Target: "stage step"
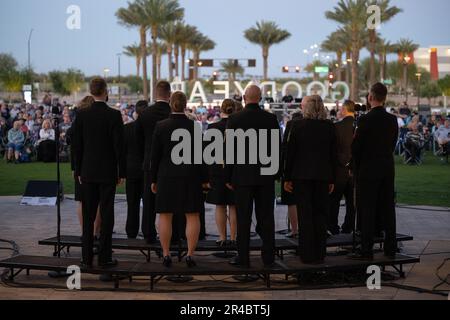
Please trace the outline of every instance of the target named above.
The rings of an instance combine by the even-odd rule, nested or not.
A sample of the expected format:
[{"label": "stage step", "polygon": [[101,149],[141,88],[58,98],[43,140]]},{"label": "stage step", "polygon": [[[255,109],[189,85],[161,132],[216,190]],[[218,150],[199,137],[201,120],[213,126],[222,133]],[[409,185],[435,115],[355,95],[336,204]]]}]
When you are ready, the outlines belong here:
[{"label": "stage step", "polygon": [[[344,256],[337,256],[327,257],[325,263],[320,265],[310,265],[304,264],[296,257],[290,257],[282,261],[277,261],[274,267],[268,268],[264,267],[260,258],[252,258],[250,268],[240,268],[230,265],[225,261],[198,257],[196,260],[198,266],[194,268],[188,268],[185,263],[174,263],[171,268],[165,268],[160,261],[152,263],[147,263],[132,261],[120,261],[116,267],[107,269],[100,268],[95,266],[91,269],[81,269],[82,273],[93,274],[107,274],[120,277],[149,276],[151,283],[151,288],[153,288],[154,282],[158,277],[169,276],[179,276],[240,275],[244,274],[251,275],[262,275],[265,280],[268,287],[270,287],[270,275],[288,275],[319,271],[334,271],[366,268],[371,265],[376,265],[381,267],[392,266],[400,266],[398,270],[403,277],[403,265],[421,262],[419,258],[399,254],[394,258],[390,258],[386,257],[382,254],[376,254],[373,260],[369,261],[364,261],[352,260]],[[6,260],[0,261],[0,267],[10,269],[13,276],[11,280],[18,274],[13,270],[28,270],[60,271],[65,272],[69,266],[79,265],[79,259],[21,255]],[[118,279],[114,285],[118,286]]]},{"label": "stage step", "polygon": [[[159,242],[154,244],[147,244],[145,240],[139,239],[124,239],[114,238],[112,244],[113,249],[122,250],[141,250],[160,251],[161,247]],[[351,234],[338,234],[340,235],[331,236],[327,241],[327,247],[337,247],[352,246],[353,238]],[[238,249],[234,246],[220,247],[219,248],[214,240],[205,240],[203,241],[199,241],[196,251],[235,251]],[[295,250],[298,246],[298,239],[278,238],[275,245],[277,250]],[[62,235],[60,244],[65,247],[82,247],[82,242],[80,236],[72,236]],[[39,241],[39,245],[50,246],[57,246],[57,240],[56,236],[51,238]],[[171,244],[171,250],[174,251],[183,250],[184,252],[187,248],[187,244],[186,241],[181,241],[181,244]],[[259,239],[253,239],[250,243],[250,250],[260,250],[262,246],[262,241]],[[412,241],[413,237],[408,235],[398,234],[397,237],[397,241],[400,242]],[[375,243],[380,245],[384,241],[382,238],[376,238]]]}]

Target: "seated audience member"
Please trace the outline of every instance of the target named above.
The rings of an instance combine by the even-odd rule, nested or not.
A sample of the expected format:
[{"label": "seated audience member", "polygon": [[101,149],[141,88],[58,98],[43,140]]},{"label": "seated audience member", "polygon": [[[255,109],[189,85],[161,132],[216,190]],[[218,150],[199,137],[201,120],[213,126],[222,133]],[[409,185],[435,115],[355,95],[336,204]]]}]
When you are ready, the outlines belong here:
[{"label": "seated audience member", "polygon": [[37,143],[38,145],[38,161],[51,162],[55,161],[56,157],[55,133],[51,125],[51,120],[47,119],[43,121],[42,128],[39,133],[39,139]]},{"label": "seated audience member", "polygon": [[412,126],[411,131],[409,131],[406,135],[405,140],[405,146],[409,151],[411,155],[410,162],[411,163],[417,163],[417,161],[420,157],[420,151],[424,144],[424,138],[423,134],[419,132],[417,123],[416,124]]},{"label": "seated audience member", "polygon": [[438,129],[435,130],[434,136],[441,149],[441,153],[443,156],[447,156],[450,149],[450,120],[446,120],[443,125],[440,125]]},{"label": "seated audience member", "polygon": [[7,157],[7,161],[10,162],[15,161],[15,163],[19,163],[20,153],[22,150],[25,139],[25,136],[21,129],[21,122],[19,121],[15,121],[12,129],[9,130],[8,134],[8,138],[7,151],[8,149]]},{"label": "seated audience member", "polygon": [[55,140],[55,133],[53,128],[52,130],[52,125],[50,120],[46,119],[48,120],[44,120],[42,124],[42,128],[39,133],[39,140],[38,142],[39,144],[44,141],[49,140]]}]

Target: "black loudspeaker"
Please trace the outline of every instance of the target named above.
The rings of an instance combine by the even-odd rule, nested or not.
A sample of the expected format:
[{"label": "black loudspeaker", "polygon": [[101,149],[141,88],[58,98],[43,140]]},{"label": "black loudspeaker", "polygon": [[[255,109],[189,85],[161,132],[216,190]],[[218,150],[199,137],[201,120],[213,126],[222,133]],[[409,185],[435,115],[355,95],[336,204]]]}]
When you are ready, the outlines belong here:
[{"label": "black loudspeaker", "polygon": [[[21,203],[23,205],[28,205],[43,206],[48,205],[52,206],[56,204],[57,190],[58,186],[57,181],[28,181]],[[59,187],[61,198],[61,202],[64,198],[63,193],[63,185],[61,182]]]}]

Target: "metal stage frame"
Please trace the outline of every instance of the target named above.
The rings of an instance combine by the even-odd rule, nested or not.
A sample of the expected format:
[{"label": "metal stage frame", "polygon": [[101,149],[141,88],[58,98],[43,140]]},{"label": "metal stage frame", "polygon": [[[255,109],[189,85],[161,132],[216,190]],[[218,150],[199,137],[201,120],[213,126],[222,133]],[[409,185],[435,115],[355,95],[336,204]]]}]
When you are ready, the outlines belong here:
[{"label": "metal stage frame", "polygon": [[[260,258],[252,258],[250,268],[241,268],[229,265],[226,261],[210,260],[204,260],[198,259],[198,266],[194,268],[189,268],[183,263],[174,264],[171,268],[166,268],[159,262],[120,261],[116,267],[107,269],[94,266],[90,269],[81,269],[81,273],[97,275],[102,274],[112,276],[114,289],[119,289],[120,281],[126,279],[132,282],[134,277],[149,277],[149,289],[153,291],[157,283],[166,276],[211,276],[256,275],[263,280],[267,289],[271,289],[271,275],[284,275],[287,282],[291,276],[314,272],[329,271],[359,270],[375,264],[383,269],[388,266],[392,266],[398,272],[400,277],[404,278],[405,274],[403,270],[403,265],[421,262],[419,258],[399,254],[394,258],[385,257],[382,253],[375,255],[373,260],[362,261],[349,259],[345,256],[328,256],[323,264],[315,265],[308,265],[301,263],[299,257],[290,257],[284,260],[277,260],[275,266],[268,268],[263,266]],[[79,260],[74,258],[66,258],[35,256],[20,255],[0,262],[0,266],[9,270],[8,281],[14,282],[15,278],[24,271],[29,275],[31,270],[66,272],[69,266],[79,265]]]},{"label": "metal stage frame", "polygon": [[[147,244],[145,240],[137,239],[119,239],[115,238],[112,243],[112,248],[117,250],[138,251],[144,255],[147,262],[151,262],[151,251],[155,252],[158,258],[161,258],[161,247],[159,243],[153,244]],[[64,249],[69,253],[71,247],[76,247],[80,248],[82,244],[80,236],[72,236],[62,235],[60,238],[60,244],[58,247],[58,239],[55,237],[39,241],[39,245],[46,246],[54,246],[53,256],[59,256]],[[290,239],[284,237],[276,239],[275,247],[276,249],[276,256],[282,260],[284,259],[285,251],[292,250],[297,251],[299,243],[297,239]],[[235,246],[218,247],[214,240],[199,241],[196,252],[222,252],[226,253],[238,251]],[[350,234],[342,234],[329,237],[327,243],[327,248],[340,247],[351,247],[353,244],[353,236]],[[171,251],[177,253],[179,262],[187,254],[187,244],[185,240],[179,243],[175,242],[171,244]],[[253,239],[250,243],[250,251],[261,250],[262,243],[260,239]],[[412,241],[414,237],[407,235],[397,234],[397,242],[401,242]],[[379,237],[375,239],[375,243],[382,247],[383,239]],[[94,244],[98,247],[98,241]]]}]

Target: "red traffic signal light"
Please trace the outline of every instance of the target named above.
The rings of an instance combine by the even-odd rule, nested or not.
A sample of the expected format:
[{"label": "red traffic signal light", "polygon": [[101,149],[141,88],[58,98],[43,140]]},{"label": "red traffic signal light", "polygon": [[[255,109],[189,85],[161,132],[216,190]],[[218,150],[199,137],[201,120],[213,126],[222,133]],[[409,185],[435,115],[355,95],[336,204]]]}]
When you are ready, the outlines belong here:
[{"label": "red traffic signal light", "polygon": [[288,66],[284,66],[282,69],[283,74],[284,73],[288,73],[289,71],[289,67]]},{"label": "red traffic signal light", "polygon": [[330,73],[328,77],[329,80],[334,80],[334,74]]}]

